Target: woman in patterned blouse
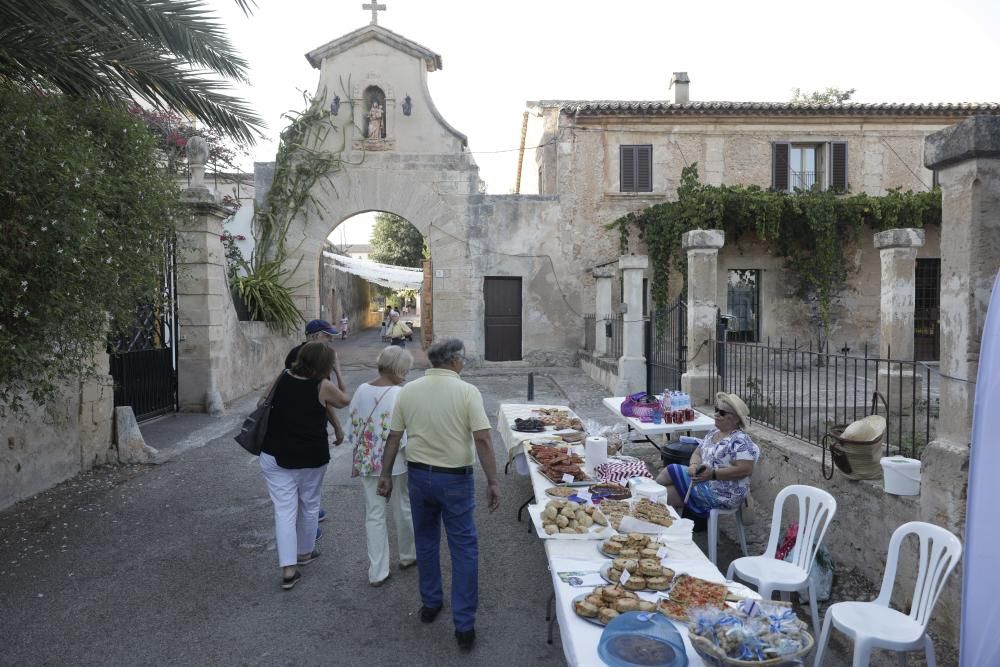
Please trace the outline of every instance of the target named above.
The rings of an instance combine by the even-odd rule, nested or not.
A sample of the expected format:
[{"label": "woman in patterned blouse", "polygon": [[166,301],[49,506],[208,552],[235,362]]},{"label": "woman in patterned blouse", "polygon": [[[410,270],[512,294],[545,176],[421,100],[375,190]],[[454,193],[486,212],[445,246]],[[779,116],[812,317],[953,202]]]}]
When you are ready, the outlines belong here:
[{"label": "woman in patterned blouse", "polygon": [[732,509],[740,506],[748,494],[754,465],[760,455],[760,449],[742,429],[750,417],[746,404],[736,395],[720,392],[716,394],[715,428],[707,434],[691,457],[690,465],[670,464],[658,476],[657,481],[668,488],[668,502],[680,512],[686,506],[690,513],[698,517],[707,517],[711,509]]},{"label": "woman in patterned blouse", "polygon": [[386,507],[390,506],[396,526],[400,569],[408,568],[416,563],[414,535],[407,484],[407,470],[405,452],[405,436],[392,468],[392,478],[395,491],[390,499],[380,498],[376,492],[379,476],[382,471],[384,447],[390,431],[389,425],[395,402],[413,362],[412,355],[401,347],[390,346],[381,351],[377,359],[378,377],[358,387],[350,404],[350,439],[353,449],[352,477],[360,477],[364,489],[366,515],[365,524],[369,561],[368,578],[371,586],[380,586],[388,579],[390,571],[390,557],[386,516]]}]

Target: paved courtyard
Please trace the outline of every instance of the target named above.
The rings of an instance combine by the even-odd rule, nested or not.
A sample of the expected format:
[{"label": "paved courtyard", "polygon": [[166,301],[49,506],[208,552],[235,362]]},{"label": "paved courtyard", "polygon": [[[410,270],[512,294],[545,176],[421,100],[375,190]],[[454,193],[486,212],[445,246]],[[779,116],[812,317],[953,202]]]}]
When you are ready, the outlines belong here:
[{"label": "paved courtyard", "polygon": [[[545,606],[551,587],[542,545],[516,518],[517,508],[532,492],[528,478],[501,474],[502,507],[495,515],[479,509],[481,580],[476,649],[469,655],[457,652],[448,609],[432,626],[419,623],[416,570],[393,570],[388,584],[375,590],[367,585],[361,484],[350,477],[350,450],[335,447],[325,480],[323,504],[329,515],[319,545],[324,555],[304,569],[304,581],[289,593],[278,588],[271,505],[255,459],[244,452],[231,437],[256,395],[237,401],[222,418],[185,414],[169,416],[142,426],[148,442],[162,451],[160,465],[107,468],[88,473],[0,513],[0,665],[260,664],[407,665],[564,665],[558,634],[553,645],[546,644]],[[612,423],[600,401],[608,392],[575,369],[536,370],[536,402],[572,404],[582,417]],[[528,368],[487,368],[465,374],[482,390],[491,418],[502,401],[525,402]],[[374,377],[374,359],[382,345],[375,331],[367,331],[340,344],[347,382],[353,386]],[[870,585],[843,572],[834,596],[867,596]],[[749,530],[750,551],[760,553],[767,538],[763,516]],[[723,570],[735,553],[732,541],[720,539],[720,564]],[[650,447],[636,445],[635,453],[652,462],[657,457]],[[411,346],[423,368],[427,362],[417,346]],[[828,665],[849,664],[835,654]],[[477,473],[480,495],[485,487],[482,472]],[[498,465],[502,469],[505,455],[497,449]],[[695,539],[705,548],[704,534]]]}]

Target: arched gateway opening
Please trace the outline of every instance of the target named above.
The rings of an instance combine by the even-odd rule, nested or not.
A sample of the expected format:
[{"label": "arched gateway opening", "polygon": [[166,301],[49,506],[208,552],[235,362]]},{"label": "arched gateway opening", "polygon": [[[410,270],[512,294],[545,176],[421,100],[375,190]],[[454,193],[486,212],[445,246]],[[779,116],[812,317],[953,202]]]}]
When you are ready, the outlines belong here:
[{"label": "arched gateway opening", "polygon": [[338,224],[329,235],[319,262],[318,300],[321,316],[337,325],[346,325],[349,331],[358,332],[365,329],[384,328],[389,312],[396,309],[414,333],[412,340],[420,343],[422,337],[432,337],[431,317],[424,306],[432,301],[428,282],[425,278],[424,263],[430,260],[423,235],[405,219],[392,213],[381,211],[355,215]]}]

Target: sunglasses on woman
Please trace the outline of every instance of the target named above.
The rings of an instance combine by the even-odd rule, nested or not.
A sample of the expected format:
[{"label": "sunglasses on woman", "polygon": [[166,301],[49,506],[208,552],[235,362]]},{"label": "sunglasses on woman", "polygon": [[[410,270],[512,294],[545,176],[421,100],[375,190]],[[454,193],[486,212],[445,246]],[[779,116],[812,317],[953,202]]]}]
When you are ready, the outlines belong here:
[{"label": "sunglasses on woman", "polygon": [[716,407],[715,410],[715,414],[716,414],[722,417],[726,417],[735,414],[731,411],[730,411]]}]

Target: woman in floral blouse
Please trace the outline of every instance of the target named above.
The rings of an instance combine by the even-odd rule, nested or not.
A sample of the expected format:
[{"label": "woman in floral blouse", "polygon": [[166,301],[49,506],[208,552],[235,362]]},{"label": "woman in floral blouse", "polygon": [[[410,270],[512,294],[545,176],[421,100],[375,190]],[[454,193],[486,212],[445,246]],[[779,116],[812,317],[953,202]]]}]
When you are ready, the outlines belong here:
[{"label": "woman in floral blouse", "polygon": [[740,506],[748,494],[754,465],[760,455],[759,448],[742,429],[749,418],[749,411],[746,405],[737,395],[720,392],[716,394],[715,429],[709,432],[692,455],[690,465],[670,464],[660,474],[656,481],[668,487],[668,502],[680,512],[686,507],[695,516],[704,518],[708,516],[711,509],[732,509]]},{"label": "woman in floral blouse", "polygon": [[388,502],[375,493],[382,468],[384,446],[390,431],[389,426],[395,402],[405,378],[413,363],[411,354],[399,346],[390,346],[381,351],[377,360],[378,378],[357,387],[349,407],[350,429],[350,441],[353,447],[352,477],[361,477],[365,496],[367,546],[369,559],[368,579],[371,586],[380,586],[389,578],[389,547],[386,523],[386,506],[391,505],[396,526],[401,570],[416,564],[416,556],[407,480],[407,469],[405,453],[405,434],[392,470],[394,492]]}]

